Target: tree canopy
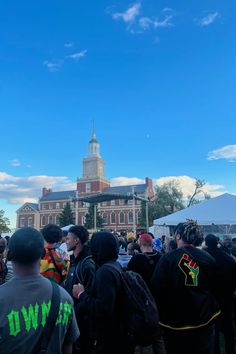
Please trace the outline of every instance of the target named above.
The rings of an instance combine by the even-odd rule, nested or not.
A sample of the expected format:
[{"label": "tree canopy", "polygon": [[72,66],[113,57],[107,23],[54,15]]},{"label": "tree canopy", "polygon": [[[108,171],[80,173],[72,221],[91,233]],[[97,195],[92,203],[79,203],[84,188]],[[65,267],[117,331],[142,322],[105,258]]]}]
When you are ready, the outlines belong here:
[{"label": "tree canopy", "polygon": [[[84,223],[85,228],[89,229],[93,229],[94,227],[94,205],[92,204],[89,205],[88,211],[85,217],[85,225]],[[97,228],[102,228],[104,223],[103,219],[100,215],[98,211],[96,211],[96,220]]]},{"label": "tree canopy", "polygon": [[61,213],[59,216],[59,219],[60,227],[63,227],[68,225],[76,223],[75,222],[75,218],[73,212],[71,208],[70,203],[66,203],[66,204]]},{"label": "tree canopy", "polygon": [[9,232],[11,231],[9,227],[10,223],[9,219],[8,218],[4,216],[5,212],[4,210],[0,210],[0,233],[5,232]]}]

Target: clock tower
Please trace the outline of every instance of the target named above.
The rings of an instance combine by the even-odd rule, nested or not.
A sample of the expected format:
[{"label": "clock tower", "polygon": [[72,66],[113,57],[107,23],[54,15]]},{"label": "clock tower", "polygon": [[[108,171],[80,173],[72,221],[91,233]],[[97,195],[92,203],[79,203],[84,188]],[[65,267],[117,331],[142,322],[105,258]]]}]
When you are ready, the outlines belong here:
[{"label": "clock tower", "polygon": [[82,178],[78,178],[77,183],[77,190],[81,193],[95,193],[102,192],[102,190],[110,185],[109,181],[104,179],[104,161],[101,157],[100,152],[100,145],[96,137],[96,134],[93,130],[92,138],[89,142],[88,149],[88,155],[83,160],[83,174]]}]

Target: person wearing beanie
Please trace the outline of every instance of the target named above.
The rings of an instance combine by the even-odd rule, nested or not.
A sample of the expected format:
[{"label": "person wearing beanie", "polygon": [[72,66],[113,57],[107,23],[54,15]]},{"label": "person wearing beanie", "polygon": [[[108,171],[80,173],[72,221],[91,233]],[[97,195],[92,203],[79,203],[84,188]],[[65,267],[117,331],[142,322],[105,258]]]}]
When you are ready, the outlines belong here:
[{"label": "person wearing beanie", "polygon": [[42,348],[42,343],[49,330],[47,323],[50,318],[50,311],[52,304],[53,289],[57,289],[57,294],[58,305],[51,321],[55,324],[51,327],[50,340],[47,344],[46,353],[53,353],[72,354],[72,343],[78,338],[79,332],[73,308],[73,300],[63,288],[40,275],[40,260],[44,253],[44,240],[42,234],[35,229],[27,227],[17,230],[12,236],[9,243],[9,256],[12,262],[14,272],[15,276],[0,287],[0,320],[1,326],[0,353],[11,354],[20,353],[25,354],[40,353]]},{"label": "person wearing beanie", "polygon": [[88,309],[93,337],[95,345],[94,350],[94,354],[126,354],[130,353],[125,338],[126,338],[122,324],[121,313],[122,285],[120,273],[122,269],[120,265],[117,261],[119,249],[118,238],[111,233],[103,231],[95,233],[92,238],[90,243],[91,249],[91,253],[96,264],[97,268],[95,275],[94,287],[92,293],[89,294],[84,286],[80,284],[74,287],[73,295],[79,298],[79,303]]},{"label": "person wearing beanie", "polygon": [[202,233],[200,228],[196,222],[192,220],[188,220],[177,225],[174,234],[178,248],[162,256],[156,267],[152,278],[152,282],[155,293],[155,298],[159,309],[160,317],[160,324],[163,330],[166,349],[168,354],[213,354],[214,342],[214,322],[220,313],[219,307],[212,293],[212,288],[216,277],[215,269],[216,263],[214,259],[211,255],[204,251],[194,247],[198,240],[202,239]]}]

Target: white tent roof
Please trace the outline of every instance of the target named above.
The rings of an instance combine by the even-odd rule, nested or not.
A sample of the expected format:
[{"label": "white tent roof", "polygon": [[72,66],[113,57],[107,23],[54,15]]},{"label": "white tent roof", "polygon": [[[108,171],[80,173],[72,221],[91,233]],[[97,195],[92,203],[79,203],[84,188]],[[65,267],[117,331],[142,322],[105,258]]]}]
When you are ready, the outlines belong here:
[{"label": "white tent roof", "polygon": [[198,220],[196,221],[201,225],[209,225],[213,224],[218,225],[236,225],[236,196],[226,193],[220,196],[201,202],[200,204],[194,205],[190,207],[161,218],[154,220],[154,225],[176,225],[180,222],[184,222],[188,219]]}]

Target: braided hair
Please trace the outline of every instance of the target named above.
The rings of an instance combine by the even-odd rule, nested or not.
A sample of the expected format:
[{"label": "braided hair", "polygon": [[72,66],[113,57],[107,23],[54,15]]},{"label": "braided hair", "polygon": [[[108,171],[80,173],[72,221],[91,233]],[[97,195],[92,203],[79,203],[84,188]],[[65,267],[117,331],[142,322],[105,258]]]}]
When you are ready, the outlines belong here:
[{"label": "braided hair", "polygon": [[186,243],[188,244],[192,244],[196,246],[200,244],[203,240],[203,235],[201,230],[199,226],[196,221],[189,219],[187,219],[186,222],[178,224],[175,229],[175,235],[179,235],[182,240]]}]

